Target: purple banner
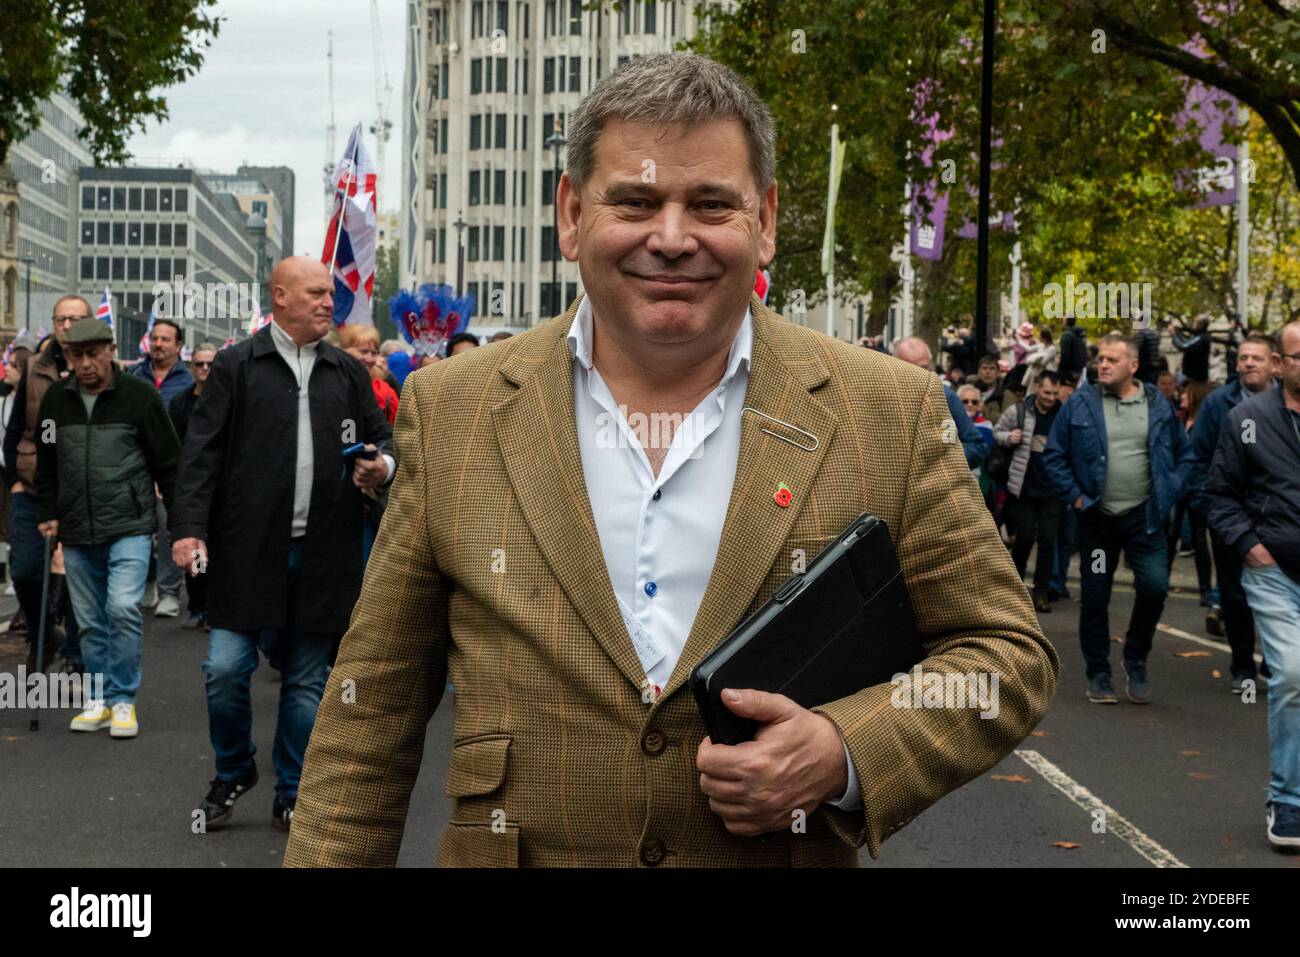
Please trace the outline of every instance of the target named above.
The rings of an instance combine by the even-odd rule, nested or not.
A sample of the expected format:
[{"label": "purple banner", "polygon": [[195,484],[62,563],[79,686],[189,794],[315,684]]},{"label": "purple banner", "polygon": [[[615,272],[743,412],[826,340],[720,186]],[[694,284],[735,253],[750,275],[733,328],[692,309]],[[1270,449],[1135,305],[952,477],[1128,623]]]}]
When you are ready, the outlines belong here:
[{"label": "purple banner", "polygon": [[[1237,198],[1236,175],[1237,146],[1224,142],[1224,127],[1235,127],[1239,108],[1238,100],[1221,90],[1192,80],[1189,84],[1183,110],[1175,120],[1182,129],[1194,122],[1200,129],[1199,145],[1215,158],[1210,164],[1184,173],[1184,178],[1190,178],[1199,197],[1192,208],[1234,204]],[[1198,36],[1183,44],[1183,50],[1201,58],[1206,58],[1206,49]]]},{"label": "purple banner", "polygon": [[[942,258],[944,234],[948,201],[947,190],[938,195],[937,180],[932,177],[919,186],[913,185],[910,214],[910,247],[912,254],[926,260],[938,260]],[[922,165],[931,169],[933,154],[936,146],[952,136],[951,131],[938,129],[938,114],[926,112],[926,102],[930,86],[927,80],[916,85],[914,115],[923,132]],[[926,208],[919,200],[924,195],[930,210],[927,216]]]}]

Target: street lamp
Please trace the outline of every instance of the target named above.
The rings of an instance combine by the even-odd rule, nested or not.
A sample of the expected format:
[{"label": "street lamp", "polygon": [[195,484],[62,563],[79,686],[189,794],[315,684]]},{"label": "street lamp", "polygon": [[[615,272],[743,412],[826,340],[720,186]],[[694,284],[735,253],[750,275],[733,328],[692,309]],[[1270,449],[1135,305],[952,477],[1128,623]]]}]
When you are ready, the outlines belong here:
[{"label": "street lamp", "polygon": [[[558,303],[561,299],[558,284],[558,198],[552,195],[553,220],[552,244],[549,252],[552,262],[552,282],[551,289],[555,305],[547,311],[553,315],[558,313]],[[546,145],[553,149],[553,189],[558,190],[558,182],[560,174],[559,153],[567,141],[560,131],[560,120],[558,114],[555,119],[552,135],[546,140]]]},{"label": "street lamp", "polygon": [[464,253],[462,239],[462,235],[464,230],[467,225],[463,219],[463,210],[458,213],[458,218],[453,224],[457,234],[457,263],[456,296],[459,299],[461,295],[464,261]]}]

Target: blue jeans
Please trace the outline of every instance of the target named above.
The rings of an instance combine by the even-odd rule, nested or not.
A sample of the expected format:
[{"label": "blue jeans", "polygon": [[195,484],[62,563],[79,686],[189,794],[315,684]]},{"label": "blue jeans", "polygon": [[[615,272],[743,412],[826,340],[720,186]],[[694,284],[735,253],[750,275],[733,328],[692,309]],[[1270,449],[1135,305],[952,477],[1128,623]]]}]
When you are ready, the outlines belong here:
[{"label": "blue jeans", "polygon": [[156,499],[156,512],[158,529],[155,534],[156,546],[157,589],[160,597],[166,595],[179,598],[185,571],[172,560],[171,541],[167,526],[168,517],[162,499]]},{"label": "blue jeans", "polygon": [[1151,650],[1155,629],[1161,616],[1168,592],[1167,539],[1163,528],[1149,535],[1145,529],[1146,507],[1144,503],[1116,516],[1105,515],[1097,505],[1078,516],[1081,574],[1080,640],[1088,679],[1100,674],[1110,675],[1110,634],[1108,610],[1113,580],[1122,550],[1134,575],[1135,600],[1123,649],[1125,664],[1144,664]]},{"label": "blue jeans", "polygon": [[[208,706],[210,737],[216,759],[216,777],[234,781],[252,766],[256,748],[252,740],[251,678],[259,663],[259,651],[273,661],[281,673],[279,708],[272,758],[277,777],[276,792],[282,801],[296,798],[304,758],[336,642],[336,636],[298,632],[291,619],[285,627],[242,632],[213,628],[209,635],[209,654],[203,665]],[[302,546],[292,545],[289,560],[289,609],[292,616]]]},{"label": "blue jeans", "polygon": [[1049,588],[1061,592],[1068,591],[1067,582],[1069,575],[1069,568],[1077,543],[1078,518],[1074,509],[1067,506],[1062,509],[1057,537],[1057,546]]},{"label": "blue jeans", "polygon": [[64,565],[74,613],[80,628],[81,653],[88,673],[104,675],[105,699],[107,704],[134,703],[140,683],[143,639],[140,605],[148,570],[151,541],[148,535],[122,536],[108,543],[89,546],[64,546]]},{"label": "blue jeans", "polygon": [[1271,673],[1268,688],[1268,711],[1270,762],[1270,801],[1300,806],[1300,586],[1276,565],[1261,567],[1245,567],[1241,579]]}]

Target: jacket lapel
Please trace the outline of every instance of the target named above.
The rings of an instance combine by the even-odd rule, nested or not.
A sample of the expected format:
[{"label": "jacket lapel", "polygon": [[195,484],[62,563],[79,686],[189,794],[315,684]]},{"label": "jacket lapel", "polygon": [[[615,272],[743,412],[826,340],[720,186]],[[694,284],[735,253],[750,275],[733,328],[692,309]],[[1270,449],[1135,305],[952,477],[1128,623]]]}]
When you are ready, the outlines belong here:
[{"label": "jacket lapel", "polygon": [[[809,393],[829,379],[829,369],[820,345],[810,340],[781,337],[781,353],[775,346],[777,325],[786,321],[764,307],[755,296],[751,301],[754,323],[754,338],[736,474],[711,577],[687,641],[661,698],[661,702],[683,685],[692,668],[737,625],[757,595],[807,501],[838,420]],[[774,498],[782,482],[793,492],[790,504],[784,508]]]},{"label": "jacket lapel", "polygon": [[639,688],[646,678],[619,611],[605,564],[585,482],[576,429],[572,363],[565,338],[580,300],[576,300],[567,313],[536,332],[528,348],[515,349],[503,363],[500,372],[520,389],[493,410],[492,420],[503,461],[525,519],[545,559],[568,598],[600,645],[632,684]]}]

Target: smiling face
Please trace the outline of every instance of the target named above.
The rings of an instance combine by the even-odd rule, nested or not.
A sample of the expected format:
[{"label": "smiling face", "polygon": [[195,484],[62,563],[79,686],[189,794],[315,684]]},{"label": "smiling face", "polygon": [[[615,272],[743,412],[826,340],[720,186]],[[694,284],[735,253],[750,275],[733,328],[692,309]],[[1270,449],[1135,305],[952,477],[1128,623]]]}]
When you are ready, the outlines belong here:
[{"label": "smiling face", "polygon": [[740,120],[730,119],[688,128],[678,126],[665,128],[617,120],[606,122],[595,148],[596,164],[590,179],[577,189],[565,174],[559,185],[560,249],[567,259],[578,261],[585,289],[601,326],[628,351],[660,356],[698,354],[716,350],[729,342],[744,315],[759,267],[767,264],[775,254],[776,184],[760,196],[750,170],[748,148]]}]

